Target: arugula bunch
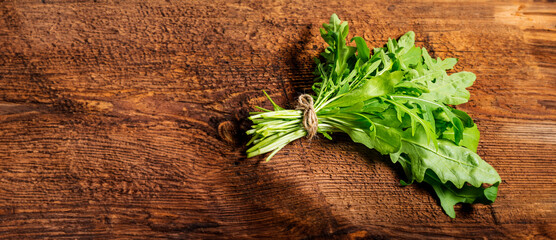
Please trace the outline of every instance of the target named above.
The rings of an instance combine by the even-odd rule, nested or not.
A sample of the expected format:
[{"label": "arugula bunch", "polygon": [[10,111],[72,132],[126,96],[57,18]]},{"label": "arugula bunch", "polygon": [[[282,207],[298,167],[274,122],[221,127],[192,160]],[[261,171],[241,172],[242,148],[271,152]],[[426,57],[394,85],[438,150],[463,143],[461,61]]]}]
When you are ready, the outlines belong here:
[{"label": "arugula bunch", "polygon": [[[445,71],[453,68],[458,59],[450,58],[444,60],[431,58],[426,49],[414,46],[414,32],[408,32],[397,40],[389,39],[385,47],[375,48],[371,52],[363,38],[354,36],[355,47],[347,45],[348,25],[333,14],[328,24],[324,24],[320,32],[323,39],[329,45],[321,54],[323,61],[316,59],[315,82],[312,88],[314,92],[314,108],[318,121],[318,133],[331,140],[330,133],[341,132],[348,134],[354,142],[360,143],[385,155],[389,155],[392,162],[402,165],[408,181],[401,181],[402,186],[417,182],[429,183],[436,193],[445,212],[451,217],[455,217],[454,205],[458,203],[492,202],[496,199],[500,177],[494,168],[480,158],[476,153],[479,140],[479,131],[469,115],[451,106],[467,102],[470,96],[466,88],[472,85],[476,77],[471,72],[460,72],[449,75]],[[246,133],[253,136],[247,145],[252,145],[247,151],[248,157],[269,153],[267,161],[288,143],[308,135],[303,125],[303,110],[287,110],[277,105],[265,92],[275,110],[257,107],[261,112],[253,112],[249,118],[255,124]]]}]

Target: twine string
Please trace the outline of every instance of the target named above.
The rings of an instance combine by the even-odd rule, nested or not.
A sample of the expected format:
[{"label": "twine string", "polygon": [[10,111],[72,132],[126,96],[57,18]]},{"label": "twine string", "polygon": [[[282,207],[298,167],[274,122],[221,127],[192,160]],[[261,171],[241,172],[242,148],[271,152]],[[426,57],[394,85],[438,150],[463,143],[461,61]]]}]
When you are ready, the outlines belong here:
[{"label": "twine string", "polygon": [[318,120],[314,107],[314,103],[313,99],[310,95],[306,94],[304,94],[300,96],[299,95],[298,102],[296,109],[301,110],[303,110],[303,122],[302,120],[303,125],[307,132],[307,138],[311,139],[316,135],[318,128]]}]

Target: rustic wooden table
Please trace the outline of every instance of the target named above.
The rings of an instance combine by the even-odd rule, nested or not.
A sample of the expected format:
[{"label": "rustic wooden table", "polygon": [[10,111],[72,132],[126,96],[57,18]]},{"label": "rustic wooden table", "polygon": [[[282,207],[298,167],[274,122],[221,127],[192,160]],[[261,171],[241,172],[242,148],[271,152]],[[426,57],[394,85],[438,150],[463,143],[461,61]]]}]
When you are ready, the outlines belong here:
[{"label": "rustic wooden table", "polygon": [[[80,1],[0,1],[0,238],[224,238],[345,239],[368,238],[435,238],[556,239],[556,3],[500,3],[465,1],[371,3],[367,1],[347,0],[338,3],[278,1]],[[384,157],[337,134],[334,141],[324,139],[296,141],[281,151],[268,163],[261,162],[261,157],[245,159],[244,149],[247,112],[255,105],[269,106],[260,90],[267,90],[279,104],[291,107],[293,98],[311,89],[313,59],[325,47],[317,29],[334,12],[350,23],[351,36],[363,36],[371,46],[382,46],[389,37],[397,37],[409,30],[416,31],[417,45],[426,47],[434,56],[460,58],[455,70],[475,72],[478,78],[471,90],[471,101],[461,107],[475,119],[482,134],[478,153],[497,170],[503,180],[497,201],[492,205],[457,205],[457,219],[446,217],[429,188],[423,185],[399,187],[400,171]]]}]

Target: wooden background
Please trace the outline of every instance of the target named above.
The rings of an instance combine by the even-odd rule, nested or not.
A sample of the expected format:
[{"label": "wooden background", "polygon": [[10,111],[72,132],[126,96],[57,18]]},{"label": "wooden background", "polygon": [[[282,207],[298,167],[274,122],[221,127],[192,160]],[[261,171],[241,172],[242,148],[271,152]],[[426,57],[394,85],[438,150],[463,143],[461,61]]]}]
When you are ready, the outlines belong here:
[{"label": "wooden background", "polygon": [[[280,1],[64,1],[0,1],[0,238],[171,238],[246,239],[261,238],[286,239],[429,238],[556,239],[556,4],[547,2],[496,3],[476,1],[405,2],[346,0],[337,3]],[[492,205],[457,205],[457,219],[449,219],[426,185],[400,186],[400,169],[378,154],[352,142],[345,136],[336,134],[333,142],[322,138],[311,141],[303,139],[290,144],[266,164],[261,157],[245,159],[245,131],[248,127],[247,114],[255,105],[270,106],[260,90],[267,90],[280,105],[291,107],[294,97],[310,90],[313,67],[312,59],[325,47],[317,29],[333,12],[349,22],[352,36],[363,36],[372,47],[383,45],[389,37],[397,38],[410,29],[416,32],[418,46],[424,46],[436,57],[455,57],[461,59],[455,69],[475,72],[478,78],[471,90],[471,101],[461,107],[475,119],[482,134],[478,154],[497,169],[503,180],[496,203]]]}]

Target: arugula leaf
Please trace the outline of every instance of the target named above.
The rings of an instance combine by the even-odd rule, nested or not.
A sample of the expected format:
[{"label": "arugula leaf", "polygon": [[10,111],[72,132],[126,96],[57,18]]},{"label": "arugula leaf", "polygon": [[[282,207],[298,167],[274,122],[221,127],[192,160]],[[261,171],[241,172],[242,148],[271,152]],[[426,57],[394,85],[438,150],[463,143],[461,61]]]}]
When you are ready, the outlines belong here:
[{"label": "arugula leaf", "polygon": [[405,100],[413,102],[419,105],[423,109],[429,109],[426,111],[424,111],[428,121],[431,123],[431,128],[435,129],[435,119],[432,115],[432,111],[441,110],[446,115],[445,120],[452,123],[453,133],[454,137],[453,140],[457,145],[463,137],[464,126],[462,121],[459,116],[454,113],[451,109],[444,105],[437,102],[411,96],[407,96],[393,95],[392,98],[397,99]]},{"label": "arugula leaf", "polygon": [[365,130],[358,128],[344,128],[342,131],[348,134],[353,141],[357,143],[361,143],[369,148],[374,148],[382,154],[386,154],[393,153],[399,151],[401,144],[401,137],[399,133],[394,129],[380,124],[376,124],[373,130],[369,129]]},{"label": "arugula leaf", "polygon": [[414,108],[407,107],[402,101],[396,100],[385,99],[385,101],[392,103],[395,107],[398,113],[398,120],[402,121],[401,117],[404,113],[410,116],[411,122],[411,135],[415,135],[417,128],[418,130],[417,123],[419,123],[424,130],[425,135],[428,142],[432,140],[433,144],[437,146],[436,135],[430,121],[427,121],[420,116],[418,110]]},{"label": "arugula leaf", "polygon": [[429,82],[428,88],[430,92],[424,93],[420,96],[424,99],[436,101],[446,104],[452,105],[456,105],[465,103],[469,100],[470,94],[465,88],[470,87],[473,83],[477,77],[473,73],[467,72],[458,72],[460,73],[455,73],[449,76],[445,75],[441,75],[441,77],[437,78],[435,82]]},{"label": "arugula leaf", "polygon": [[[494,202],[497,196],[498,187],[499,183],[487,187],[487,188],[465,185],[461,188],[457,188],[451,183],[443,183],[433,171],[427,170],[425,173],[424,178],[422,182],[426,183],[432,186],[440,201],[441,206],[448,216],[455,219],[454,205],[458,203],[484,203],[486,204]],[[411,162],[406,155],[401,155],[391,154],[391,158],[394,163],[399,163],[402,167],[407,176],[411,176],[411,171],[412,167]],[[413,180],[409,183],[401,180],[402,185],[409,185]]]},{"label": "arugula leaf", "polygon": [[365,41],[362,37],[355,37],[351,40],[356,42],[357,50],[357,51],[359,55],[358,56],[363,62],[367,62],[370,56],[370,52]]},{"label": "arugula leaf", "polygon": [[459,146],[450,141],[438,139],[438,150],[428,142],[422,128],[418,128],[417,134],[413,135],[405,132],[402,139],[402,152],[407,153],[411,161],[412,171],[412,179],[418,182],[422,182],[425,176],[425,172],[429,169],[435,172],[442,183],[451,182],[458,188],[462,188],[467,182],[473,186],[479,187],[484,183],[491,184],[495,184],[501,181],[500,177],[493,167],[484,161],[474,152],[467,148]]},{"label": "arugula leaf", "polygon": [[[459,145],[467,148],[471,150],[476,153],[477,152],[478,142],[479,144],[480,133],[476,125],[473,125],[473,127],[463,129],[463,138]],[[445,139],[455,142],[454,132],[454,128],[449,128],[442,133],[442,138]]]},{"label": "arugula leaf", "polygon": [[374,77],[366,81],[361,87],[357,88],[342,96],[335,101],[328,105],[328,107],[343,107],[353,105],[353,104],[373,98],[385,95],[394,91],[394,85],[401,81],[402,72],[394,72],[392,73],[386,73],[382,75]]},{"label": "arugula leaf", "polygon": [[420,63],[422,58],[421,57],[421,48],[415,47],[411,47],[407,52],[400,56],[399,55],[399,59],[401,66],[402,70],[407,70],[411,69],[411,67],[416,65]]},{"label": "arugula leaf", "polygon": [[498,184],[492,186],[484,190],[482,187],[465,186],[460,189],[453,187],[447,184],[444,184],[435,179],[426,178],[424,181],[432,186],[440,201],[442,207],[446,214],[452,218],[456,218],[455,217],[454,205],[458,203],[469,203],[469,204],[478,202],[487,204],[492,202],[496,199],[498,188]]}]

